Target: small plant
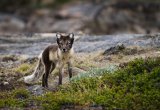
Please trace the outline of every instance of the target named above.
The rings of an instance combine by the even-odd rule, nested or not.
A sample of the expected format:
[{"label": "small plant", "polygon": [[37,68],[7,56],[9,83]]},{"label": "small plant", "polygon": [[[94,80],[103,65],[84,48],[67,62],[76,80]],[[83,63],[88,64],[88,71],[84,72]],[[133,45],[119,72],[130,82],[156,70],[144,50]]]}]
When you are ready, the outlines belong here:
[{"label": "small plant", "polygon": [[108,73],[112,73],[111,74],[118,69],[117,68],[115,65],[111,65],[109,66],[108,66],[104,68],[92,68],[88,71],[84,73],[81,73],[76,76],[72,78],[72,81],[77,80],[81,80],[82,78],[91,77],[100,77],[98,78],[103,77],[101,76]]},{"label": "small plant", "polygon": [[0,98],[0,108],[6,107],[13,108],[19,108],[19,107],[21,108],[27,106],[29,102],[29,100],[28,100],[30,97],[29,91],[25,90],[27,89],[19,88],[21,89],[17,89],[7,92],[3,92],[0,96],[1,100]]},{"label": "small plant", "polygon": [[29,91],[25,90],[27,89],[21,88],[20,89],[14,90],[13,93],[12,93],[14,98],[19,99],[25,99],[29,98],[29,94],[30,96]]},{"label": "small plant", "polygon": [[31,68],[32,66],[31,65],[27,63],[24,63],[22,64],[16,68],[14,68],[14,71],[18,73],[24,73],[24,74],[28,72]]}]

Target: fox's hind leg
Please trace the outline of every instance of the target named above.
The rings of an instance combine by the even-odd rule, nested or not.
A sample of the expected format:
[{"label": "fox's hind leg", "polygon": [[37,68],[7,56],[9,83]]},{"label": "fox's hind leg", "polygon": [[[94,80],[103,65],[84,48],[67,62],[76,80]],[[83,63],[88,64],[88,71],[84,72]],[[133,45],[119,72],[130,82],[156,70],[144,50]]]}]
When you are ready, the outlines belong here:
[{"label": "fox's hind leg", "polygon": [[48,78],[51,68],[51,63],[46,64],[48,65],[43,65],[45,66],[44,69],[44,73],[42,79],[42,86],[44,87],[48,87]]},{"label": "fox's hind leg", "polygon": [[44,87],[48,87],[48,77],[51,72],[55,69],[55,64],[54,63],[50,63],[47,65],[45,65],[45,70],[42,80],[42,86]]},{"label": "fox's hind leg", "polygon": [[56,65],[57,64],[53,63],[52,62],[50,70],[50,75],[54,69],[55,69]]}]

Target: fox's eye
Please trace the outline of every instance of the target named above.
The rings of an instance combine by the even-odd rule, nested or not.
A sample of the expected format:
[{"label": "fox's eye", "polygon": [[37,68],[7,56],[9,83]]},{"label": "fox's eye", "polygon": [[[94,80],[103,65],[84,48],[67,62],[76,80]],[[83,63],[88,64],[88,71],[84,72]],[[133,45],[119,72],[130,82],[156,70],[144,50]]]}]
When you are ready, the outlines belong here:
[{"label": "fox's eye", "polygon": [[62,42],[60,40],[59,45],[62,45]]},{"label": "fox's eye", "polygon": [[71,42],[69,40],[68,44],[71,45]]},{"label": "fox's eye", "polygon": [[62,43],[58,43],[59,46],[62,46]]}]

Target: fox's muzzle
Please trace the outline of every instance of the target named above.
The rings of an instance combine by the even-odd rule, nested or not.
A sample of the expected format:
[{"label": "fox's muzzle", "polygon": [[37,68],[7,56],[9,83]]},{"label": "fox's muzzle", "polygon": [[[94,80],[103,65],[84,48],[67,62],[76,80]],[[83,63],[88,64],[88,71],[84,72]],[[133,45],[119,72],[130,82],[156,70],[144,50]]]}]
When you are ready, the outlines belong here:
[{"label": "fox's muzzle", "polygon": [[62,49],[63,52],[67,52],[67,50],[66,49]]}]

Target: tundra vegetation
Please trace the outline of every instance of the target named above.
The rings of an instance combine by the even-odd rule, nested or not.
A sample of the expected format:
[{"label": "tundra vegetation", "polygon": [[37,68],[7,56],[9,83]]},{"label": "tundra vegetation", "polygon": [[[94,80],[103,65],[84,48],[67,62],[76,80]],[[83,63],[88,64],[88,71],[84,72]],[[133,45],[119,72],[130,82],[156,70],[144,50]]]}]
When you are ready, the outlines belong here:
[{"label": "tundra vegetation", "polygon": [[[156,110],[160,109],[160,39],[159,34],[155,35],[151,33],[159,33],[160,27],[159,13],[160,9],[160,0],[76,0],[15,0],[1,0],[0,7],[0,33],[7,33],[0,36],[0,109],[4,110],[31,109],[57,110],[62,109],[94,109],[113,109]],[[42,33],[51,32],[77,32],[77,34],[82,35],[82,39],[76,42],[78,49],[83,44],[84,47],[79,50],[73,65],[81,71],[73,76],[69,83],[64,83],[60,86],[56,86],[53,82],[59,70],[55,70],[50,76],[49,83],[51,88],[46,89],[41,87],[41,81],[33,85],[27,85],[20,79],[24,76],[31,74],[34,70],[37,63],[37,57],[31,56],[25,58],[25,56],[38,54],[47,44],[54,43],[55,40],[47,35],[34,34],[33,32],[38,32]],[[83,34],[89,34],[93,35],[98,34],[102,35],[109,34],[118,34],[113,36],[89,36],[84,38]],[[141,34],[148,33],[147,35],[128,35],[122,36],[123,33],[137,33]],[[129,44],[126,46],[111,47],[122,41],[124,43]],[[39,87],[40,93],[35,95],[30,88],[31,86],[33,90]],[[65,81],[65,76],[69,77],[68,74],[64,74],[63,80]],[[25,33],[23,35],[11,33]],[[99,52],[99,49],[103,49],[103,52]],[[135,45],[138,47],[131,47]],[[94,46],[88,44],[94,44]]]},{"label": "tundra vegetation", "polygon": [[[84,107],[97,107],[101,106],[104,109],[156,109],[160,108],[160,62],[160,57],[155,57],[153,58],[139,58],[132,61],[126,63],[120,67],[116,66],[113,70],[109,70],[107,67],[102,69],[98,68],[89,70],[87,72],[83,73],[78,76],[74,76],[70,82],[59,87],[54,91],[47,91],[42,95],[36,96],[32,94],[26,89],[26,85],[22,83],[20,87],[16,86],[10,89],[1,89],[0,98],[0,108],[6,108],[10,109],[17,108],[23,108],[46,109],[59,109],[63,107],[62,106],[83,108]],[[11,71],[23,73],[27,73],[29,64],[24,64]],[[30,64],[30,66],[32,65],[34,64]],[[19,77],[23,75],[17,76]]]}]

